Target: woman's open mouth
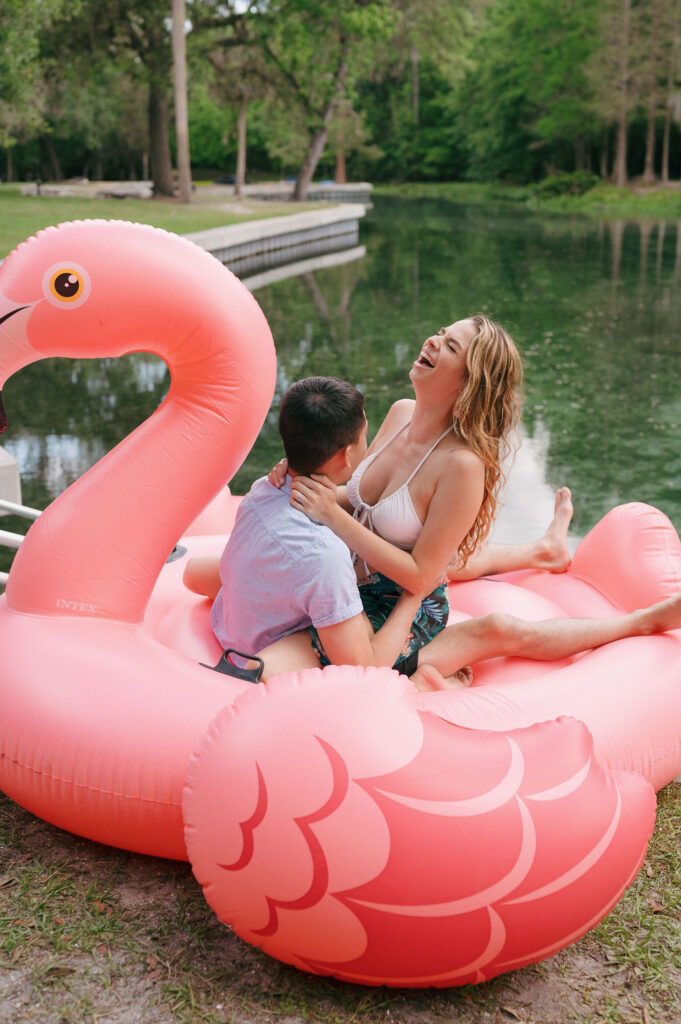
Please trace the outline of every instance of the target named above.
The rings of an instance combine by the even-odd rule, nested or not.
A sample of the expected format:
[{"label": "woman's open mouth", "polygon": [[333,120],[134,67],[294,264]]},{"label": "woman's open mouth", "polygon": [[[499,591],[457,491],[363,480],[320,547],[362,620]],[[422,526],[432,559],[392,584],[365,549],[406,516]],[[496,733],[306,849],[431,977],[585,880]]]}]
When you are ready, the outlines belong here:
[{"label": "woman's open mouth", "polygon": [[417,361],[417,365],[424,366],[430,368],[434,368],[434,363],[432,363],[424,353],[421,353]]}]

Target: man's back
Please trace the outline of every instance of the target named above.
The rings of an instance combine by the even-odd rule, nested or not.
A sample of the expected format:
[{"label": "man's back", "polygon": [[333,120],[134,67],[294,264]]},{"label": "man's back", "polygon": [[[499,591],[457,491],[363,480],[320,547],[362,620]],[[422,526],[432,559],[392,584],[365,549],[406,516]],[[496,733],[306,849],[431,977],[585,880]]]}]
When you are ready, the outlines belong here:
[{"label": "man's back", "polygon": [[314,625],[320,627],[336,625],[362,612],[362,606],[348,549],[327,527],[313,522],[300,511],[291,507],[289,479],[280,490],[263,477],[255,483],[241,504],[232,534],[220,561],[221,588],[211,611],[211,624],[220,644],[252,654],[287,635]]}]

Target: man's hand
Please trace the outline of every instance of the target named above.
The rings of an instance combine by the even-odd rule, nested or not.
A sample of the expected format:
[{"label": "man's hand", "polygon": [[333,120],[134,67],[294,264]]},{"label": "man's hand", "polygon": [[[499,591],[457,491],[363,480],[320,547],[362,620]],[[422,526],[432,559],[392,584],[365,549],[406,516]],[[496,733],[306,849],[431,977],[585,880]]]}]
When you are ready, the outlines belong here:
[{"label": "man's hand", "polygon": [[331,526],[334,515],[338,513],[337,492],[336,485],[326,476],[314,473],[311,477],[297,477],[292,481],[290,502],[293,507],[304,512],[309,518],[318,523]]}]

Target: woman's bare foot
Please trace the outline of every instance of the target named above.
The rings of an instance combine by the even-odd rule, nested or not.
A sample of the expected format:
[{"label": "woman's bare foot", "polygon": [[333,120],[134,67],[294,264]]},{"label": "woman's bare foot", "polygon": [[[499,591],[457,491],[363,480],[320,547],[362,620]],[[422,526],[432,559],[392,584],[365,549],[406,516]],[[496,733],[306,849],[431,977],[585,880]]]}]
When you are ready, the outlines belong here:
[{"label": "woman's bare foot", "polygon": [[657,633],[672,630],[681,629],[681,591],[673,597],[654,605],[640,613],[643,620],[645,633]]},{"label": "woman's bare foot", "polygon": [[545,533],[537,543],[537,558],[536,567],[556,573],[566,572],[569,567],[571,558],[567,545],[567,533],[573,513],[573,508],[570,490],[566,487],[561,487],[556,492],[554,508],[554,517]]},{"label": "woman's bare foot", "polygon": [[451,690],[469,687],[473,681],[473,671],[468,665],[450,676],[445,677],[435,668],[431,665],[426,664],[418,667],[415,673],[409,678],[419,691]]}]

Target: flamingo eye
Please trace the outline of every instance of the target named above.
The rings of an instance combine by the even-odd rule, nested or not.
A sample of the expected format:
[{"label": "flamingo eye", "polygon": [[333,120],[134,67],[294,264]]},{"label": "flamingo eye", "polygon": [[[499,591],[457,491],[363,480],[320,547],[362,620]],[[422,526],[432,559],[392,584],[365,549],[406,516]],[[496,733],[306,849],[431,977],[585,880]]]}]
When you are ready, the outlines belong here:
[{"label": "flamingo eye", "polygon": [[43,279],[43,291],[46,298],[51,304],[62,308],[67,307],[73,308],[82,305],[89,296],[91,286],[89,276],[82,266],[74,263],[63,263],[50,267],[45,273]]}]

